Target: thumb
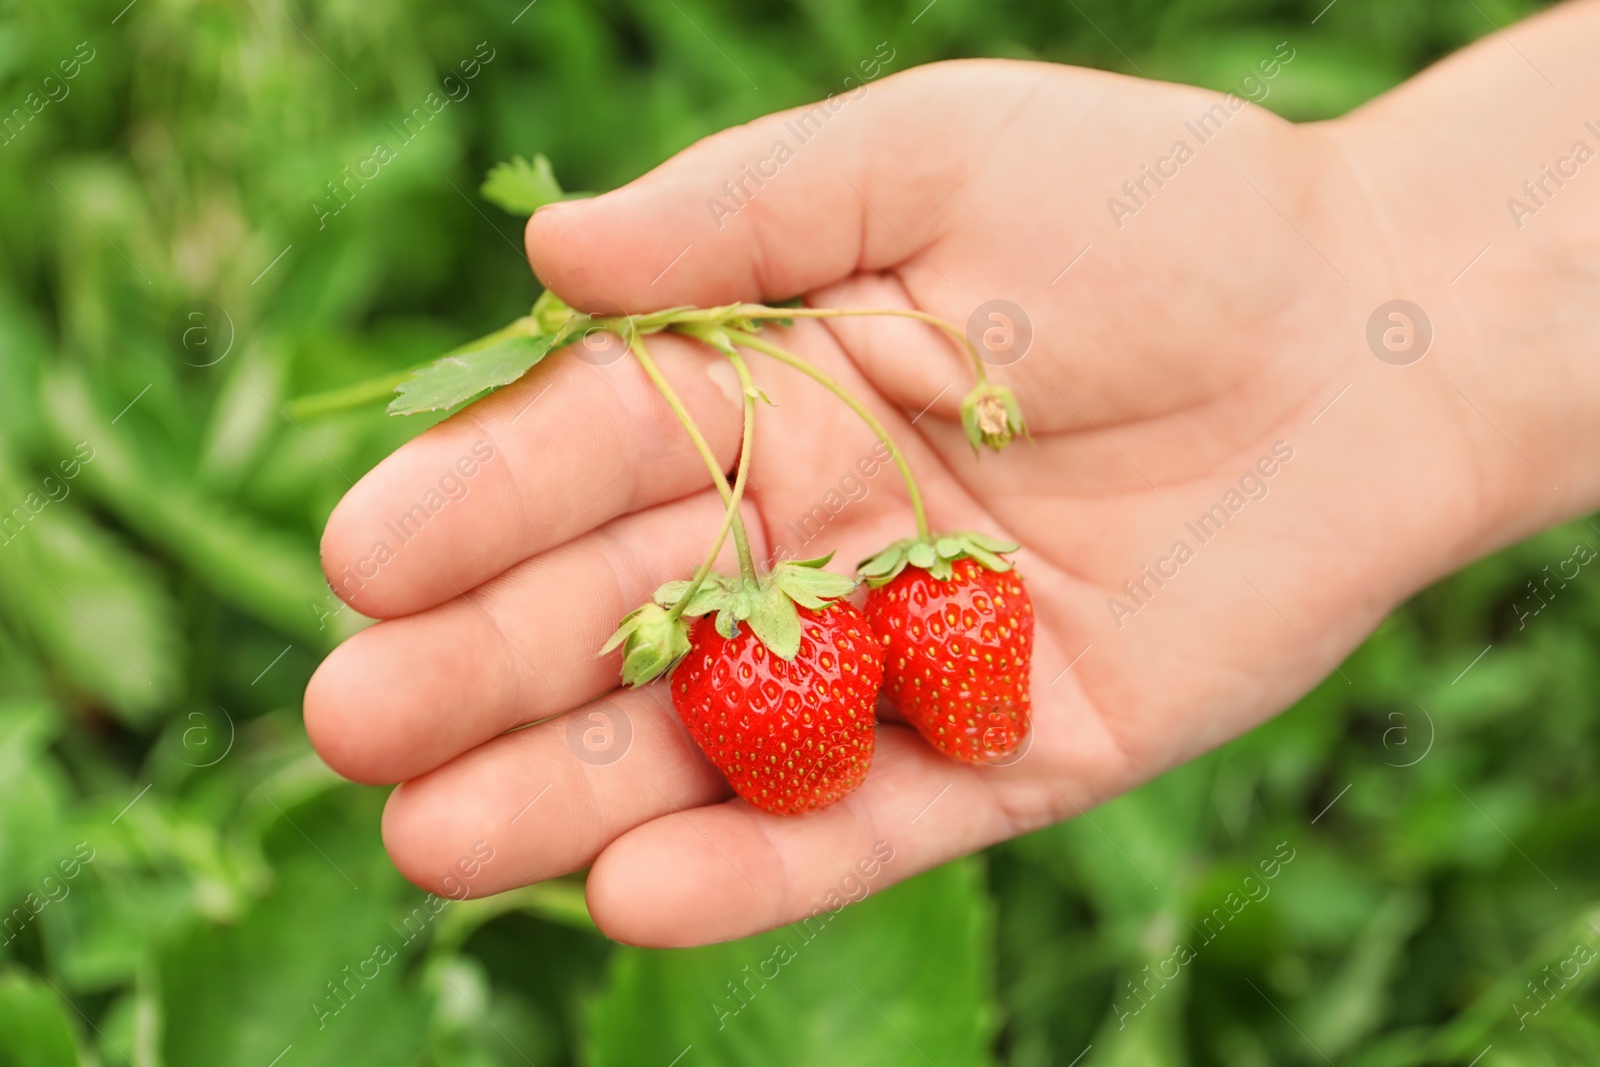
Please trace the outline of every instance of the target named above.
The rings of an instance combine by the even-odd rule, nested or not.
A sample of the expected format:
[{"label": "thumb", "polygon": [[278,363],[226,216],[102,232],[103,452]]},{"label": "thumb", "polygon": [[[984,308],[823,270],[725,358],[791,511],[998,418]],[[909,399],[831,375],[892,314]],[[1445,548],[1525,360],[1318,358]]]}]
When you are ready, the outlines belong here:
[{"label": "thumb", "polygon": [[526,246],[536,276],[571,304],[592,310],[609,305],[634,313],[683,304],[711,305],[794,296],[863,271],[880,271],[919,257],[939,238],[952,185],[959,180],[959,153],[948,147],[953,123],[947,103],[965,96],[986,63],[952,63],[921,68],[709,136],[623,188],[592,199],[542,207],[527,223]]}]

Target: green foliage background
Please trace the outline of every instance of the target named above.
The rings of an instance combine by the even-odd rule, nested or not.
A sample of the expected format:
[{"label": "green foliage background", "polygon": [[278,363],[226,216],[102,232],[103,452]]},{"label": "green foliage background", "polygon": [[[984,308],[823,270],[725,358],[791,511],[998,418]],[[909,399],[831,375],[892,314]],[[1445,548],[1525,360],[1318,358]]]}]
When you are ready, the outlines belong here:
[{"label": "green foliage background", "polygon": [[[523,313],[537,292],[521,255],[518,223],[475,196],[483,172],[512,153],[548,152],[568,188],[614,187],[713,130],[830,92],[883,40],[896,50],[892,70],[951,56],[998,55],[1087,64],[1227,88],[1279,39],[1298,49],[1266,104],[1300,120],[1339,114],[1533,6],[1506,0],[1110,0],[946,0],[860,5],[842,0],[537,0],[462,1],[148,0],[49,4],[0,2],[0,114],[11,114],[82,41],[95,51],[69,88],[0,147],[0,509],[20,504],[85,441],[94,456],[0,555],[0,1064],[193,1065],[870,1063],[1467,1065],[1568,1064],[1600,1062],[1592,967],[1558,986],[1600,903],[1595,738],[1600,581],[1586,573],[1522,629],[1510,601],[1600,529],[1581,522],[1513,548],[1426,592],[1384,624],[1333,679],[1265,728],[1096,812],[870,896],[808,939],[796,930],[673,954],[613,947],[588,926],[577,880],[445,908],[401,937],[422,896],[392,872],[377,835],[383,792],[340,783],[309,752],[297,705],[314,664],[354,623],[326,594],[314,553],[323,519],[351,481],[424,423],[370,413],[296,419],[291,399],[408,366]],[[322,229],[310,204],[481,42],[495,51],[463,102],[451,104]],[[204,299],[226,309],[235,342],[214,366],[177,342],[185,302]],[[312,1004],[383,940],[397,955],[320,1025]],[[1182,941],[1195,955],[1165,986],[1147,979]],[[792,957],[770,982],[748,981],[782,942]],[[1288,853],[1271,881],[1243,880]],[[1249,884],[1269,893],[1232,913]]]}]

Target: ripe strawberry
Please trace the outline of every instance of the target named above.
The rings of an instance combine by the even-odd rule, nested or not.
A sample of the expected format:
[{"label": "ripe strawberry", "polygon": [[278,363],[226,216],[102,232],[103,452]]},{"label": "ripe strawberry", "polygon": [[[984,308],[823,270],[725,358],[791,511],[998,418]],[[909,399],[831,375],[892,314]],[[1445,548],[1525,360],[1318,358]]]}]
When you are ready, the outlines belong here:
[{"label": "ripe strawberry", "polygon": [[762,810],[778,814],[794,814],[829,806],[857,788],[866,776],[874,750],[875,700],[882,678],[883,653],[860,611],[848,603],[833,601],[820,610],[800,609],[802,634],[797,654],[789,663],[771,653],[748,626],[730,641],[719,634],[712,618],[702,618],[691,628],[689,654],[672,673],[672,703],[692,736],[741,797]]},{"label": "ripe strawberry", "polygon": [[953,534],[927,541],[901,541],[861,565],[871,588],[866,605],[867,621],[885,646],[884,692],[930,744],[948,757],[973,762],[991,762],[1017,751],[1029,732],[1031,702],[1029,685],[1034,617],[1030,599],[1022,581],[998,553],[1016,548],[978,534]]},{"label": "ripe strawberry", "polygon": [[[874,749],[875,705],[883,674],[883,650],[859,609],[837,598],[855,589],[853,580],[822,570],[826,559],[783,563],[764,579],[733,579],[714,574],[691,592],[689,582],[669,583],[656,592],[656,601],[629,615],[606,649],[624,645],[624,679],[641,686],[671,667],[671,702],[693,738],[740,796],[759,809],[777,814],[798,814],[832,805],[859,786],[866,776]],[[686,635],[684,618],[695,618]],[[687,596],[682,612],[671,612]]]}]

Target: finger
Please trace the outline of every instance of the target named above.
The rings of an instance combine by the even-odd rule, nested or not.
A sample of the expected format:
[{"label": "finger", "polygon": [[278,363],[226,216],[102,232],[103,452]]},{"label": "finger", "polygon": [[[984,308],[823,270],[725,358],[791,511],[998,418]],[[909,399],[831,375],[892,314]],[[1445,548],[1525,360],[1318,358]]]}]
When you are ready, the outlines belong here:
[{"label": "finger", "polygon": [[583,307],[614,302],[634,312],[681,304],[707,305],[803,293],[861,270],[872,271],[911,261],[937,272],[927,257],[950,215],[951,196],[967,165],[956,151],[930,151],[927,146],[960,139],[960,129],[993,123],[995,109],[1027,95],[1029,83],[1023,72],[1002,64],[973,63],[922,68],[831,97],[821,103],[771,115],[703,140],[628,186],[593,199],[541,208],[529,221],[525,240],[536,275],[565,298]]},{"label": "finger", "polygon": [[698,810],[679,800],[681,809],[623,834],[596,858],[586,883],[590,911],[600,928],[615,940],[649,946],[680,947],[746,936],[843,906],[841,887],[847,875],[876,891],[968,852],[1083,812],[1162,768],[1134,766],[1112,728],[1116,723],[1096,711],[1072,679],[1041,693],[1027,747],[1005,766],[981,766],[951,761],[935,753],[909,728],[880,724],[873,764],[864,786],[834,807],[801,818],[768,816],[735,799]]},{"label": "finger", "polygon": [[[385,844],[397,869],[420,888],[446,896],[485,896],[585,867],[606,844],[631,827],[674,810],[672,804],[694,807],[726,797],[732,790],[703,757],[676,719],[662,686],[622,691],[570,714],[495,739],[428,774],[400,785],[389,797],[381,824]],[[461,867],[462,859],[492,853],[490,862]]]},{"label": "finger", "polygon": [[353,636],[327,658],[309,683],[303,705],[307,731],[321,758],[339,774],[366,784],[387,784],[413,778],[514,727],[559,714],[616,687],[621,652],[599,657],[598,651],[622,616],[647,600],[660,584],[693,573],[724,513],[721,499],[708,489],[691,498],[618,519],[585,536],[519,564],[469,594],[419,614],[382,622]]},{"label": "finger", "polygon": [[[775,403],[770,413],[784,421],[773,433],[764,421],[756,433],[753,481],[758,487],[765,536],[776,557],[803,558],[837,550],[841,565],[865,558],[914,530],[908,496],[890,451],[863,422],[822,386],[794,369],[753,354],[755,380]],[[862,402],[881,423],[912,470],[920,474],[923,503],[936,530],[995,528],[995,522],[957,480],[943,475],[960,470],[930,448],[921,431],[934,416],[912,411],[909,415],[855,365],[831,333],[832,323],[800,321],[790,330],[774,333],[774,340],[806,357]],[[970,466],[970,446],[953,458]],[[920,400],[924,407],[940,390],[934,389]],[[795,449],[790,441],[805,439],[805,449]]]},{"label": "finger", "polygon": [[596,858],[587,882],[588,906],[598,926],[614,940],[654,947],[682,947],[749,935],[812,914],[847,875],[864,876],[878,862],[869,886],[875,891],[948,859],[1009,836],[1014,830],[985,774],[993,771],[950,761],[934,753],[907,727],[880,725],[873,765],[865,785],[836,806],[803,817],[782,817],[763,814],[739,799],[696,809],[680,798],[679,808],[622,835]]},{"label": "finger", "polygon": [[[412,613],[457,597],[525,558],[573,538],[618,515],[677,498],[704,486],[710,476],[689,438],[617,337],[607,337],[600,349],[565,349],[520,381],[475,404],[404,445],[365,476],[335,508],[322,541],[323,569],[335,592],[364,615],[385,618]],[[737,379],[721,358],[683,338],[658,335],[649,339],[652,351],[726,468],[737,454],[740,413]]]}]

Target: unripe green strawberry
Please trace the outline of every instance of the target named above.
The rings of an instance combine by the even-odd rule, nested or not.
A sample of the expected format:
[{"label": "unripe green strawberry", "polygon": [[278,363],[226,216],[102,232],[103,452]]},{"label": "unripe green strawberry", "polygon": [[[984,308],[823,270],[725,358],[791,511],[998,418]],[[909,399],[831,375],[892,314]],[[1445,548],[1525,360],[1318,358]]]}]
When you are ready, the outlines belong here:
[{"label": "unripe green strawberry", "polygon": [[949,757],[972,762],[990,762],[1018,751],[1031,727],[1030,675],[1034,618],[1031,600],[1020,577],[996,553],[1012,547],[979,535],[963,534],[937,538],[933,543],[902,542],[862,565],[873,587],[867,599],[866,618],[885,646],[884,693],[930,744]]}]

